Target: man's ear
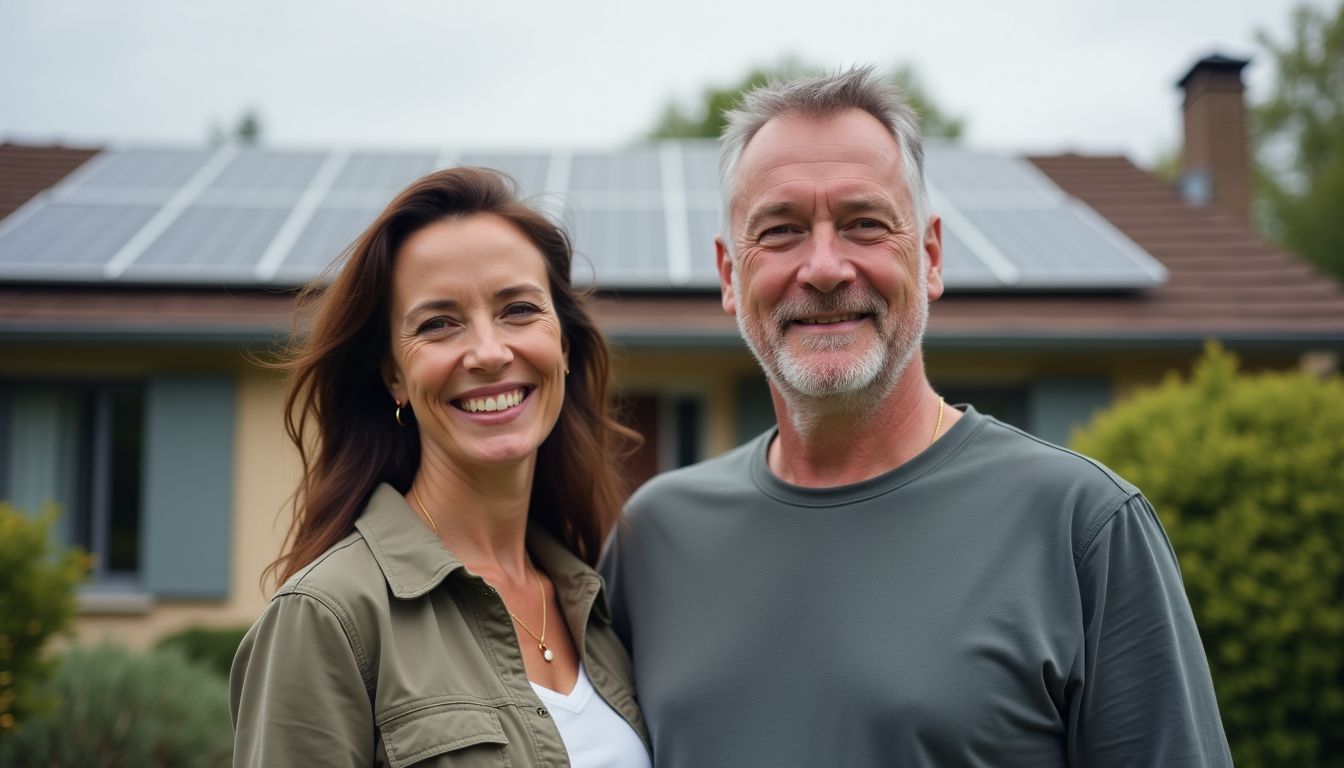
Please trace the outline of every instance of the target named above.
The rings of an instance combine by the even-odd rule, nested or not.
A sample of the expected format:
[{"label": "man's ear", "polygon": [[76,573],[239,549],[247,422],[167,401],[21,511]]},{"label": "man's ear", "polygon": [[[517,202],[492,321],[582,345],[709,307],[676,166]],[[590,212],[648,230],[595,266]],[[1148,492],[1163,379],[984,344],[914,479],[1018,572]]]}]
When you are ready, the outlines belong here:
[{"label": "man's ear", "polygon": [[390,355],[383,360],[380,366],[380,372],[387,390],[395,402],[402,404],[407,403],[408,397],[400,370]]},{"label": "man's ear", "polygon": [[940,298],[945,288],[941,275],[942,255],[941,218],[936,215],[930,215],[925,228],[923,247],[927,258],[927,275],[928,297],[930,301]]},{"label": "man's ear", "polygon": [[732,284],[732,273],[734,266],[732,258],[729,254],[722,235],[717,235],[715,239],[716,263],[720,278],[721,297],[722,305],[726,313],[731,316],[736,316],[735,297]]}]

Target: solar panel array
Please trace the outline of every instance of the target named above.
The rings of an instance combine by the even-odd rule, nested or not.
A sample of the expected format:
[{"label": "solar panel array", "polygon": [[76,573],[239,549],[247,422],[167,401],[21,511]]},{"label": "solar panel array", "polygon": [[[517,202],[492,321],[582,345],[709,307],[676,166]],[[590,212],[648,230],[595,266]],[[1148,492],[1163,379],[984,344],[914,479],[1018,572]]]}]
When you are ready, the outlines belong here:
[{"label": "solar panel array", "polygon": [[[291,150],[227,146],[217,148],[133,147],[110,149],[0,223],[0,280],[10,281],[294,287],[320,276],[405,184],[434,169],[462,163],[505,170],[517,180],[524,194],[567,224],[576,244],[575,280],[608,288],[643,289],[716,288],[713,238],[719,227],[719,198],[713,141],[669,141],[614,150],[482,151],[467,149],[440,151]],[[933,144],[926,153],[931,209],[943,217],[945,279],[950,289],[1088,290],[1148,287],[1165,281],[1165,268],[1092,210],[1062,191],[1024,159]]]}]

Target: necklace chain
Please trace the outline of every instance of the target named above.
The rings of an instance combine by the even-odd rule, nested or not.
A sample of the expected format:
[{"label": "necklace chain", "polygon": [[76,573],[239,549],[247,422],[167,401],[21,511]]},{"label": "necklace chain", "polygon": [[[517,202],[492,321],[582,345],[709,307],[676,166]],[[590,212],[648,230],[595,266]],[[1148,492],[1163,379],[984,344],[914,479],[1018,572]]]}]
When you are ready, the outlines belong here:
[{"label": "necklace chain", "polygon": [[420,498],[416,489],[412,487],[412,493],[422,513],[436,535],[438,535],[437,527]]},{"label": "necklace chain", "polygon": [[[541,634],[535,632],[506,605],[506,609],[513,620],[517,622],[536,642],[544,660],[549,663],[554,660],[554,652],[546,645],[545,638],[547,627],[547,603],[544,586],[536,569],[531,567],[532,575],[538,587],[541,598]],[[437,527],[414,487],[412,487],[412,493],[421,511],[434,533],[438,535]]]},{"label": "necklace chain", "polygon": [[509,615],[536,641],[545,661],[549,663],[554,659],[554,653],[550,650],[545,642],[545,638],[547,627],[547,600],[543,584],[537,571],[533,567],[532,574],[537,584],[541,600],[541,634],[535,632],[516,614],[508,608]]},{"label": "necklace chain", "polygon": [[929,446],[932,446],[937,439],[940,432],[943,421],[945,408],[945,401],[940,396],[939,400],[938,411],[938,417]]}]

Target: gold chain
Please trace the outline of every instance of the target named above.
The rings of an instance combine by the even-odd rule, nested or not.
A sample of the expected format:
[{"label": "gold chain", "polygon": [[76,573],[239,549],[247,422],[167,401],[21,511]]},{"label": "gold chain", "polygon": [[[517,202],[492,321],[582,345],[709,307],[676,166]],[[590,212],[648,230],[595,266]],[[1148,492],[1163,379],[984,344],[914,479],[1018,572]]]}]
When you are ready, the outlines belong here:
[{"label": "gold chain", "polygon": [[[541,600],[542,618],[540,635],[533,631],[525,622],[506,606],[510,616],[538,643],[538,648],[544,660],[549,663],[553,661],[554,655],[545,642],[545,637],[547,629],[547,601],[544,586],[536,569],[532,568],[532,575],[537,584]],[[414,487],[412,487],[412,494],[434,533],[438,535],[437,527]]]},{"label": "gold chain", "polygon": [[555,654],[546,646],[545,637],[547,626],[547,600],[543,584],[537,571],[534,567],[531,572],[537,584],[541,598],[542,618],[541,631],[540,636],[535,632],[518,616],[512,610],[508,609],[510,616],[530,635],[536,640],[544,660],[549,663],[553,660]]},{"label": "gold chain", "polygon": [[943,422],[945,406],[945,401],[940,397],[939,399],[938,416],[933,435],[928,446],[932,446],[938,437]]},{"label": "gold chain", "polygon": [[436,536],[438,535],[437,527],[420,498],[416,489],[412,487],[412,493],[421,511],[431,527]]}]

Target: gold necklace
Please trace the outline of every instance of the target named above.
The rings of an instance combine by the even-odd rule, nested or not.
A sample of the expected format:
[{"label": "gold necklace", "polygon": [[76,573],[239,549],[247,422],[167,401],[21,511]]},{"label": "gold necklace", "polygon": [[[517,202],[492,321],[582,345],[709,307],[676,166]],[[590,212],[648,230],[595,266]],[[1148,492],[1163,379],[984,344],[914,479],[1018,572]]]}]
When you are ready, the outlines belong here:
[{"label": "gold necklace", "polygon": [[431,527],[436,536],[438,535],[437,527],[424,505],[414,487],[412,487],[412,493],[421,511]]},{"label": "gold necklace", "polygon": [[[542,615],[541,632],[539,636],[520,618],[506,606],[510,616],[530,635],[536,640],[544,660],[549,663],[553,661],[554,655],[545,642],[545,636],[547,628],[547,602],[543,584],[535,568],[531,568],[532,574],[538,586],[541,599]],[[412,487],[412,493],[421,511],[436,535],[438,535],[437,527],[414,487]]]},{"label": "gold necklace", "polygon": [[943,422],[945,401],[940,396],[939,403],[938,417],[932,437],[928,446],[932,446],[939,434]]},{"label": "gold necklace", "polygon": [[545,637],[547,626],[547,600],[543,584],[535,568],[531,572],[538,586],[541,598],[542,612],[542,623],[540,636],[535,632],[518,616],[505,606],[511,617],[537,642],[543,658],[548,664],[554,660],[554,653],[546,646]]}]

